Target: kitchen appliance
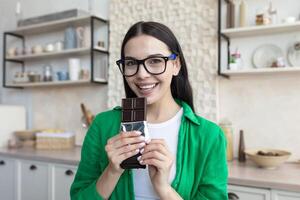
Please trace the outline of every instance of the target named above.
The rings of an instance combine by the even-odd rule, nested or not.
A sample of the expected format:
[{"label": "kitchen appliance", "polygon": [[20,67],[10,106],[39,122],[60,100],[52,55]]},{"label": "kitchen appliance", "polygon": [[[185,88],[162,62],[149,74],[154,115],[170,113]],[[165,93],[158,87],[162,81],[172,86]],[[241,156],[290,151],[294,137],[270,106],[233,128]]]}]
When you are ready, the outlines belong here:
[{"label": "kitchen appliance", "polygon": [[26,111],[24,106],[10,105],[0,105],[0,147],[4,147],[7,146],[8,140],[12,138],[13,136],[13,132],[17,130],[22,130],[26,129]]}]

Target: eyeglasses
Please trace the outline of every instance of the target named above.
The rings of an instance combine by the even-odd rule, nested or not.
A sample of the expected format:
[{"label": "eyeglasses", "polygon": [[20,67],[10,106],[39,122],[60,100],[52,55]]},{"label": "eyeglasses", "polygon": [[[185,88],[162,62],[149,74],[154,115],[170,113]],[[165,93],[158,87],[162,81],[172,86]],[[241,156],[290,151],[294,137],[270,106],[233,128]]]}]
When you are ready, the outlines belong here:
[{"label": "eyeglasses", "polygon": [[175,60],[177,56],[176,54],[170,54],[172,55],[166,57],[162,56],[153,56],[140,60],[129,58],[121,59],[117,61],[116,62],[122,74],[127,77],[133,76],[138,73],[139,67],[142,63],[146,71],[150,74],[154,75],[158,75],[164,73],[166,69],[166,65],[168,60]]}]

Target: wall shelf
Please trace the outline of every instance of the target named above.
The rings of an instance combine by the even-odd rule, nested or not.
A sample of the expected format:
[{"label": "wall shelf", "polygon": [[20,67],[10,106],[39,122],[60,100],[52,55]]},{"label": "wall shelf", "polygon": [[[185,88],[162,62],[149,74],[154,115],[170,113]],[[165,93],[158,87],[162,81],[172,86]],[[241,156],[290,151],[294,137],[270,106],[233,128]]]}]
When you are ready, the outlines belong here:
[{"label": "wall shelf", "polygon": [[250,69],[236,70],[223,70],[222,73],[227,75],[230,76],[250,75],[265,74],[285,73],[289,73],[300,72],[300,67],[284,67],[280,68],[254,68]]},{"label": "wall shelf", "polygon": [[249,27],[235,28],[225,29],[221,30],[221,34],[223,34],[230,38],[255,36],[269,34],[273,34],[285,32],[299,31],[300,29],[300,23],[299,21],[297,22],[288,24],[268,25],[253,26]]},{"label": "wall shelf", "polygon": [[9,84],[6,86],[15,87],[37,87],[50,86],[54,86],[71,85],[85,85],[90,83],[90,80],[82,80],[78,81],[61,81],[45,82],[41,82],[25,83],[21,83]]}]

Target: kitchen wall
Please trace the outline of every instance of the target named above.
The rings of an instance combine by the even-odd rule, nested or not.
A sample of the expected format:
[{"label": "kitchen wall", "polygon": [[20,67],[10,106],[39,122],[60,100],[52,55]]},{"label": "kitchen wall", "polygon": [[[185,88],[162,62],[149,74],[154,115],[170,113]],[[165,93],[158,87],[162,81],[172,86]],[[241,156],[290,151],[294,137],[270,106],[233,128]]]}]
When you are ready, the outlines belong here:
[{"label": "kitchen wall", "polygon": [[182,46],[183,52],[186,59],[191,82],[194,92],[194,99],[196,111],[201,115],[216,121],[216,62],[217,32],[217,1],[205,0],[168,0],[164,1],[158,0],[145,1],[135,0],[111,0],[110,7],[110,73],[109,75],[108,106],[119,105],[121,99],[124,95],[122,78],[115,63],[120,56],[120,49],[121,43],[126,32],[130,26],[139,21],[147,21],[151,20],[161,22],[170,27],[174,32]]},{"label": "kitchen wall", "polygon": [[[75,131],[77,134],[81,135],[85,133],[81,125],[81,116],[80,103],[83,102],[94,113],[100,112],[106,109],[108,85],[90,85],[86,86],[45,87],[30,89],[31,88],[22,89],[8,89],[0,88],[0,103],[5,104],[11,104],[24,105],[27,110],[27,128],[61,128]],[[77,8],[85,10],[88,10],[88,1],[74,0],[66,0],[62,1],[56,0],[21,0],[22,12],[22,17],[25,18],[70,9]],[[3,40],[2,32],[15,29],[16,27],[16,21],[15,10],[17,0],[0,0],[0,11],[1,15],[0,22],[0,30],[1,34],[0,39],[0,62],[2,65],[2,44]],[[108,18],[108,0],[103,0],[99,1],[95,0],[89,0],[94,5],[92,11],[92,12],[103,18]],[[1,71],[1,86],[2,84],[2,69]]]},{"label": "kitchen wall", "polygon": [[[248,75],[233,77],[229,79],[219,78],[218,87],[218,96],[219,102],[218,109],[220,118],[227,118],[232,121],[234,129],[235,143],[235,148],[238,144],[238,134],[240,129],[244,129],[246,148],[262,148],[260,147],[285,149],[292,152],[291,160],[300,159],[300,150],[299,146],[300,140],[300,129],[299,125],[300,119],[300,85],[299,72],[293,73],[275,73],[267,75]],[[237,48],[242,52],[243,63],[245,68],[250,68],[252,64],[252,56],[253,52],[259,45],[266,44],[275,44],[281,48],[285,56],[289,46],[300,37],[299,31],[295,32],[256,36],[236,39],[231,41],[232,52]],[[278,11],[278,22],[282,22],[283,19],[289,16],[299,16],[300,1],[296,0],[289,0],[285,1],[277,0],[273,0],[273,5]],[[248,14],[247,23],[253,26],[255,19],[255,12],[261,8],[263,8],[267,5],[267,1],[253,0],[247,1],[248,5]],[[234,152],[237,156],[237,147]]]}]

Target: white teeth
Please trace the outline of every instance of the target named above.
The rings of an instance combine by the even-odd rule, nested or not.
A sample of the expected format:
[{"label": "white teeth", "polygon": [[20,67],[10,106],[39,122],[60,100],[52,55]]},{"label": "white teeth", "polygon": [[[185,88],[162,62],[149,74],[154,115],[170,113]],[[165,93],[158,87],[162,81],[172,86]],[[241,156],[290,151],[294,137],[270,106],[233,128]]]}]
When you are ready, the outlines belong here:
[{"label": "white teeth", "polygon": [[150,89],[155,87],[155,84],[150,84],[152,85],[148,85],[138,86],[142,89]]}]

